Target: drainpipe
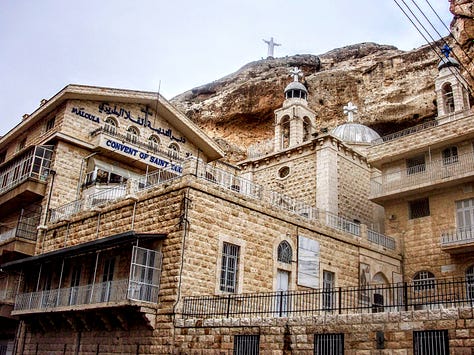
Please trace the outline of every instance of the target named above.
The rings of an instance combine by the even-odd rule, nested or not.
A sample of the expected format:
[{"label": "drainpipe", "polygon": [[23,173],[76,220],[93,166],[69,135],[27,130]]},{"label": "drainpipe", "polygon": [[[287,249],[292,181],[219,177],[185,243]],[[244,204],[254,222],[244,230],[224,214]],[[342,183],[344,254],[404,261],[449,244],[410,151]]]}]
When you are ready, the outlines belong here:
[{"label": "drainpipe", "polygon": [[43,219],[41,224],[38,228],[42,235],[41,250],[41,254],[43,251],[44,243],[45,239],[45,235],[47,219],[48,218],[50,205],[55,178],[56,172],[55,170],[49,170],[49,176],[51,176],[51,180],[48,194],[48,198],[45,210],[43,214]]}]

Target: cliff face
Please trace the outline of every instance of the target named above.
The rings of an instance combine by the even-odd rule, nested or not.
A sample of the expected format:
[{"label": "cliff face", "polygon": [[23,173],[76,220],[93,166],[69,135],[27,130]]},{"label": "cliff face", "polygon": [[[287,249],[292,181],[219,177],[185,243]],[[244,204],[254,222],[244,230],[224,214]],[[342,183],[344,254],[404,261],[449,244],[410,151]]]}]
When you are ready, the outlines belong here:
[{"label": "cliff face", "polygon": [[474,2],[471,0],[450,0],[450,10],[454,16],[451,26],[451,31],[454,36],[456,44],[454,47],[454,53],[460,61],[463,66],[463,71],[464,76],[469,83],[471,88],[474,87],[474,6]]},{"label": "cliff face", "polygon": [[431,118],[436,114],[434,83],[439,59],[428,46],[408,52],[401,51],[392,46],[364,43],[333,50],[320,56],[306,54],[282,58],[261,60],[247,64],[236,72],[213,82],[190,90],[172,99],[171,102],[213,137],[228,154],[228,160],[235,162],[245,157],[247,147],[273,136],[274,110],[282,106],[284,95],[284,88],[292,80],[289,76],[289,68],[296,66],[304,72],[303,81],[309,91],[308,104],[317,114],[318,128],[332,128],[345,121],[342,109],[350,100],[359,107],[359,120],[383,135],[396,131]]}]

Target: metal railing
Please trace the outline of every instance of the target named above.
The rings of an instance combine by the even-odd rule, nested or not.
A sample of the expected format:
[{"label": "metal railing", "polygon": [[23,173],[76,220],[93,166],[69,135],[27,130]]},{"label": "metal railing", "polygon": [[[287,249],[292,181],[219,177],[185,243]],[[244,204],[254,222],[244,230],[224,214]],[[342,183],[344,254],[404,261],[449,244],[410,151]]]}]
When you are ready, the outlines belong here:
[{"label": "metal railing", "polygon": [[128,300],[133,300],[153,303],[157,302],[159,290],[159,286],[130,281],[126,279],[104,282],[74,287],[63,288],[18,294],[15,299],[14,311],[34,311],[52,309],[62,307],[98,304],[113,302],[118,302]]},{"label": "metal railing", "polygon": [[186,297],[184,298],[182,314],[185,318],[274,317],[314,316],[328,314],[396,312],[412,310],[433,309],[474,306],[474,280],[469,281],[462,279],[445,280],[433,281],[432,288],[420,289],[419,285],[405,283],[360,287],[344,287],[328,289],[317,289],[309,291],[283,291],[267,293],[257,293]]},{"label": "metal railing", "polygon": [[29,178],[37,179],[43,181],[48,177],[54,146],[35,146],[22,155],[7,162],[5,164],[0,170],[0,194],[1,194],[21,184]]},{"label": "metal railing", "polygon": [[357,223],[348,219],[334,214],[329,212],[326,212],[326,225],[333,228],[347,232],[354,235],[359,236],[361,235],[360,227],[360,223]]},{"label": "metal railing", "polygon": [[388,249],[395,250],[396,248],[396,244],[394,239],[392,238],[377,232],[370,229],[368,229],[367,232],[367,236],[369,241],[375,244],[380,245],[387,248]]},{"label": "metal railing", "polygon": [[371,183],[371,193],[372,197],[388,194],[396,192],[400,189],[418,186],[421,184],[432,184],[437,182],[441,182],[453,180],[468,174],[474,174],[474,154],[469,153],[452,157],[445,159],[434,160],[425,164],[419,165],[406,169],[401,169],[396,172],[382,175],[372,178]]},{"label": "metal railing", "polygon": [[460,228],[454,228],[446,230],[441,233],[441,246],[447,247],[452,246],[459,245],[463,245],[469,243],[474,243],[474,226],[468,226]]},{"label": "metal railing", "polygon": [[382,144],[382,143],[394,140],[403,137],[414,134],[426,129],[437,126],[438,125],[438,121],[434,120],[433,121],[429,121],[409,128],[384,136],[375,140],[371,142],[374,145]]},{"label": "metal railing", "polygon": [[115,187],[106,189],[90,195],[83,199],[73,201],[67,204],[52,210],[50,216],[49,221],[53,223],[63,219],[65,219],[79,212],[83,211],[109,203],[125,197],[127,192],[127,187],[125,184],[121,184]]},{"label": "metal railing", "polygon": [[40,212],[34,211],[25,212],[25,210],[23,209],[16,225],[12,228],[4,230],[0,234],[0,243],[18,237],[30,240],[35,241],[37,237],[37,228],[39,224],[40,220]]}]

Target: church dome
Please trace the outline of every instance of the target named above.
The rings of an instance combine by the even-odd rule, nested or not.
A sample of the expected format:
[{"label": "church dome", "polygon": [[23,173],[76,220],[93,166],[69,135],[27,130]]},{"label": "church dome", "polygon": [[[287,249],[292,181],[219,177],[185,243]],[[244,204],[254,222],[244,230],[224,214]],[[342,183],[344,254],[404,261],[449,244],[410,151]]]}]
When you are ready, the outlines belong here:
[{"label": "church dome", "polygon": [[284,93],[285,91],[285,93],[291,90],[299,90],[303,91],[307,93],[307,89],[306,88],[301,82],[294,81],[292,82],[286,86]]},{"label": "church dome", "polygon": [[377,132],[370,128],[364,125],[357,123],[352,122],[348,122],[338,126],[332,131],[332,135],[338,138],[344,142],[351,143],[370,143],[373,141],[381,138]]},{"label": "church dome", "polygon": [[460,67],[460,63],[454,58],[450,57],[443,57],[441,61],[439,62],[438,66],[438,70],[449,67]]}]

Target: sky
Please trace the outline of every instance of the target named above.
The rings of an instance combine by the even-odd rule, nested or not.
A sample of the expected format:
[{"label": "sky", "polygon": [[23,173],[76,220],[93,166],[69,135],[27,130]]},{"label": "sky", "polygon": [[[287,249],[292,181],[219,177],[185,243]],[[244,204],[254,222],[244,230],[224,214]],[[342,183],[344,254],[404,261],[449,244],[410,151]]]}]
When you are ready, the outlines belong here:
[{"label": "sky", "polygon": [[[69,84],[78,84],[158,92],[168,99],[193,88],[216,80],[237,70],[249,62],[267,57],[267,46],[263,41],[272,38],[282,46],[275,47],[275,58],[300,54],[322,54],[335,48],[363,42],[371,42],[393,45],[403,50],[409,50],[427,44],[393,0],[172,0],[82,0],[78,1],[56,0],[0,0],[0,131],[0,137],[21,121],[22,116],[37,109],[42,99],[49,99]],[[451,19],[448,0],[415,0],[443,36],[449,33],[428,6],[432,6],[448,27]],[[414,8],[414,0],[404,0]]]}]

